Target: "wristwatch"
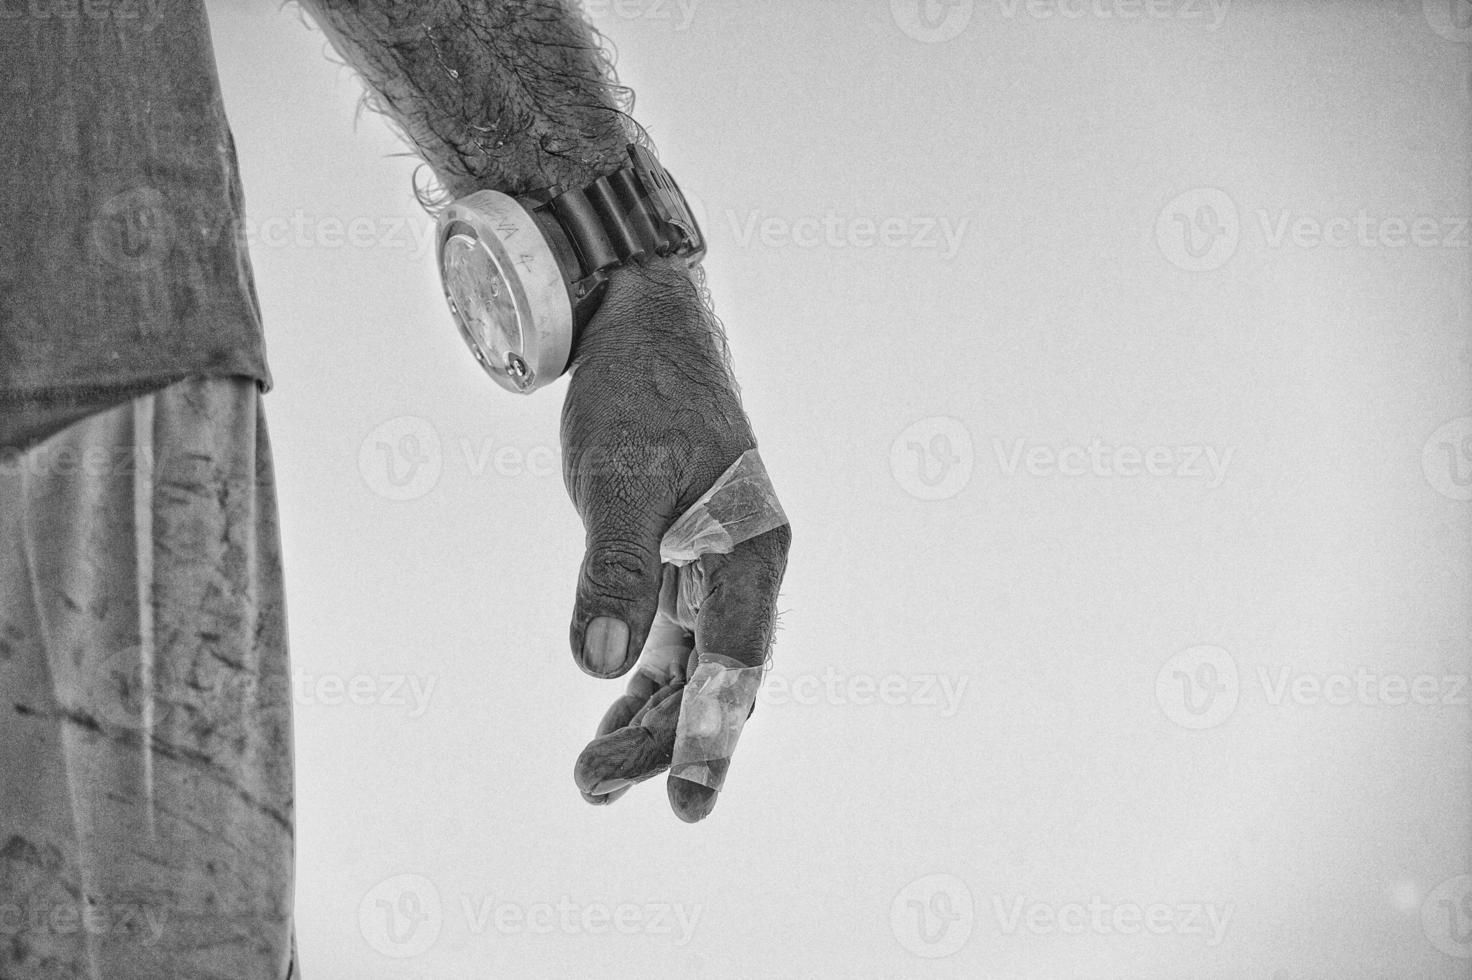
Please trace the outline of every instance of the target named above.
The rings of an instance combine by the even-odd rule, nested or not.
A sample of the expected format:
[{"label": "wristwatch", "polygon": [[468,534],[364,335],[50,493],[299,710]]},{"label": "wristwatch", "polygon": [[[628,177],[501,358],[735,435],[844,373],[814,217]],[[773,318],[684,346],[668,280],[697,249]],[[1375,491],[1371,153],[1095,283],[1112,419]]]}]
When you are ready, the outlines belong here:
[{"label": "wristwatch", "polygon": [[611,270],[646,255],[678,255],[693,267],[703,259],[706,241],[677,182],[646,148],[630,144],[628,165],[579,189],[548,188],[519,198],[485,189],[455,200],[439,217],[436,250],[443,288],[458,328],[479,363],[503,388],[527,394],[555,380],[566,370],[576,339],[602,300]]}]

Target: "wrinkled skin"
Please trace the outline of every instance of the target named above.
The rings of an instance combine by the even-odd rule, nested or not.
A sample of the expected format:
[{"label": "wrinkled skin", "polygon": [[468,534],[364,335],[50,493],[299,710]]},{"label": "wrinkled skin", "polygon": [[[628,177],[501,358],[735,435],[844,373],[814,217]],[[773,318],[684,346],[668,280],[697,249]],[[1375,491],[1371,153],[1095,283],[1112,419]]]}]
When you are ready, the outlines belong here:
[{"label": "wrinkled skin", "polygon": [[[575,661],[593,676],[619,678],[637,665],[624,694],[612,704],[577,763],[574,780],[589,803],[610,803],[634,784],[669,768],[684,683],[701,654],[720,654],[750,666],[765,663],[792,532],[785,525],[738,545],[730,555],[707,555],[679,571],[660,562],[659,544],[667,528],[756,442],[727,366],[720,335],[705,311],[688,272],[676,261],[657,260],[617,270],[601,307],[579,341],[562,420],[564,481],[587,532],[587,548],[577,586],[570,636]],[[673,776],[667,781],[671,807],[682,820],[703,820],[715,805],[717,793],[704,786]],[[589,627],[603,617],[626,628],[627,640],[604,668],[585,646],[598,648],[603,629]]]}]

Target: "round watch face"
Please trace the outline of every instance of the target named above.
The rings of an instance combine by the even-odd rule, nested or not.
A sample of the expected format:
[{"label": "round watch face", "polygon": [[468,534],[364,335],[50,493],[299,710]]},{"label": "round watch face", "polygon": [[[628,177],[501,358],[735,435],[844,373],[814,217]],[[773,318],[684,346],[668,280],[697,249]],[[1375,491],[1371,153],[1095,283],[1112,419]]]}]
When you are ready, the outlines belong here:
[{"label": "round watch face", "polygon": [[437,250],[443,287],[457,325],[479,363],[502,387],[525,394],[556,379],[565,370],[571,346],[572,312],[562,272],[534,219],[514,198],[491,191],[479,191],[454,203],[440,216]]}]

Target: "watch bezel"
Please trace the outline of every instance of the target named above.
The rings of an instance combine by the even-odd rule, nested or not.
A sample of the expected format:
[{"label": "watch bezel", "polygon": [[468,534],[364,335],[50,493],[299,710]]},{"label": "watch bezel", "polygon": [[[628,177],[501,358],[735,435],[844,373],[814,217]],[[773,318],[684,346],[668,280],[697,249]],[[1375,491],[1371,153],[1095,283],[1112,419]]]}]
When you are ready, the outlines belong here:
[{"label": "watch bezel", "polygon": [[[526,395],[555,381],[566,369],[572,349],[574,317],[562,268],[532,214],[514,197],[492,190],[480,190],[456,200],[440,214],[437,231],[436,256],[443,290],[459,332],[484,370],[502,387]],[[445,265],[447,244],[457,235],[464,235],[482,248],[509,291],[516,322],[517,342],[511,350],[526,367],[526,373],[518,378],[511,364],[497,364],[482,345],[460,311]]]}]

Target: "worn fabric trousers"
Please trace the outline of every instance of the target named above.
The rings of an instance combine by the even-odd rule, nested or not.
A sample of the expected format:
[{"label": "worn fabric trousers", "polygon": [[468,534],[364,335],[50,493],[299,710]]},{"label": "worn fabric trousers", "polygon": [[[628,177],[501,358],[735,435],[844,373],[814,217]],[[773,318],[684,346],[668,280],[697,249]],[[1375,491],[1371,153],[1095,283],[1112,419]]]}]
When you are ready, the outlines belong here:
[{"label": "worn fabric trousers", "polygon": [[269,444],[257,384],[246,377],[187,379],[81,420],[24,453],[0,462],[0,980],[166,980],[277,980],[296,976],[292,926],[293,818],[290,693],[278,524]]}]

